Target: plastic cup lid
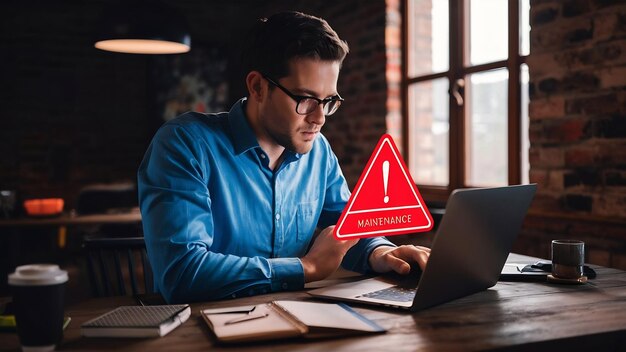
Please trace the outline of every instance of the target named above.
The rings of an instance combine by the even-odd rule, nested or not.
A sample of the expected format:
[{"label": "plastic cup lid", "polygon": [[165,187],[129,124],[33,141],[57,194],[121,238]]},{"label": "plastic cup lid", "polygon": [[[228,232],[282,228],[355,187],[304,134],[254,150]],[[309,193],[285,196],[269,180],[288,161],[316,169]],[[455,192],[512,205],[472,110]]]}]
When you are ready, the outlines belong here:
[{"label": "plastic cup lid", "polygon": [[67,271],[60,269],[58,265],[52,264],[31,264],[17,267],[15,272],[10,274],[8,278],[8,282],[10,285],[21,286],[29,286],[52,285],[64,283],[68,281],[68,276]]},{"label": "plastic cup lid", "polygon": [[43,346],[22,346],[22,351],[25,352],[46,352],[53,351],[56,349],[56,345],[47,345]]}]

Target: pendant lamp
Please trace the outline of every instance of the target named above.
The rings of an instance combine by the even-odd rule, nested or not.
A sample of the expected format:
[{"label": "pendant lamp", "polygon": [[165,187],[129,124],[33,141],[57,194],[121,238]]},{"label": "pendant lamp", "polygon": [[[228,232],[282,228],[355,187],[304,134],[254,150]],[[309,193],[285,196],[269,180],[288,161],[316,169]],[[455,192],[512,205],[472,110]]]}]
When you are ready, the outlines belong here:
[{"label": "pendant lamp", "polygon": [[173,8],[159,1],[139,0],[123,2],[106,9],[103,13],[97,27],[97,33],[95,47],[102,50],[122,53],[145,54],[176,54],[188,52],[191,46],[191,39],[185,18]]}]

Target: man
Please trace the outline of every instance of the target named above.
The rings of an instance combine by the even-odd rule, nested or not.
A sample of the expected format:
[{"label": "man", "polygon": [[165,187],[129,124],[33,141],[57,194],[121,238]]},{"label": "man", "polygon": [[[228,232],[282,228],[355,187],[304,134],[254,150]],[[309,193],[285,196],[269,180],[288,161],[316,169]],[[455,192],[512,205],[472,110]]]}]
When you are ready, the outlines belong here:
[{"label": "man", "polygon": [[[333,273],[341,263],[345,268],[361,272],[371,271],[408,273],[412,261],[424,267],[429,254],[429,248],[409,246],[397,247],[384,238],[338,241],[332,236],[333,228],[349,198],[350,194],[336,157],[320,131],[327,117],[334,113],[343,100],[337,92],[337,82],[341,64],[348,51],[347,45],[324,20],[297,12],[285,12],[259,21],[245,53],[248,97],[237,102],[228,113],[211,114],[187,113],[165,124],[156,134],[147,151],[138,173],[139,196],[148,255],[155,275],[155,286],[168,302],[187,302],[245,296],[287,290],[302,289],[305,283],[322,279]],[[323,230],[313,239],[316,226]]]}]

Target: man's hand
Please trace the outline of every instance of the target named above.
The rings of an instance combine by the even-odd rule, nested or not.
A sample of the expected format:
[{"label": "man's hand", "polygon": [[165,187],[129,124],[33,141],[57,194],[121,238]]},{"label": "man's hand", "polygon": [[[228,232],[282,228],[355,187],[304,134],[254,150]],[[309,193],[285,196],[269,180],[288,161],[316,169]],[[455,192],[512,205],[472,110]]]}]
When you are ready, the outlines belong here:
[{"label": "man's hand", "polygon": [[403,245],[398,247],[382,246],[376,248],[371,254],[369,260],[370,267],[376,272],[381,273],[392,271],[392,270],[400,274],[408,274],[411,269],[410,263],[414,262],[418,264],[422,270],[424,269],[428,260],[430,253],[430,248],[419,246],[407,245]]},{"label": "man's hand", "polygon": [[304,270],[305,283],[321,280],[325,278],[337,270],[347,251],[359,241],[357,240],[350,240],[340,241],[335,239],[333,235],[334,226],[329,226],[319,233],[309,251],[301,260]]}]

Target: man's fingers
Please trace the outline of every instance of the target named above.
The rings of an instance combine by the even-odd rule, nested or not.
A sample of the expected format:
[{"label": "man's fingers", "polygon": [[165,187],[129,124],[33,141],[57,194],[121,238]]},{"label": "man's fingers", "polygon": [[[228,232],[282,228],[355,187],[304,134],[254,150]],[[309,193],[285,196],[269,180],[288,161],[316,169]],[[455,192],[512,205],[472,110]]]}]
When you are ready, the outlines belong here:
[{"label": "man's fingers", "polygon": [[428,260],[430,253],[430,249],[426,247],[407,245],[403,245],[399,247],[379,247],[373,252],[371,261],[370,263],[375,271],[383,273],[392,270],[400,274],[408,274],[411,269],[411,263],[416,262],[422,270],[424,269]]},{"label": "man's fingers", "polygon": [[419,250],[426,251],[424,252],[430,253],[431,251],[431,249],[427,247],[421,246],[417,246],[417,245],[413,247],[417,248]]},{"label": "man's fingers", "polygon": [[391,269],[400,274],[405,274],[409,273],[411,268],[409,264],[405,261],[393,255],[387,255],[386,258],[388,264]]},{"label": "man's fingers", "polygon": [[418,264],[422,270],[425,269],[430,253],[430,251],[427,251],[419,250],[417,251],[412,251],[412,256],[414,261],[418,263]]},{"label": "man's fingers", "polygon": [[428,260],[430,253],[430,248],[418,246],[403,246],[400,248],[402,252],[395,254],[400,257],[406,261],[416,262],[422,270],[424,269]]}]

